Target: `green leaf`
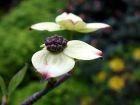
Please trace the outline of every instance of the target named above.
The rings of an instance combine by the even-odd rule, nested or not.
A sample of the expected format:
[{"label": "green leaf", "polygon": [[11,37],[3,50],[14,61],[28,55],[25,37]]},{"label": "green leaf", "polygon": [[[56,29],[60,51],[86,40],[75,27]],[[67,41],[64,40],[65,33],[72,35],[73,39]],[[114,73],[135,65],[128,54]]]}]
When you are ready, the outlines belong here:
[{"label": "green leaf", "polygon": [[7,91],[5,83],[3,78],[0,76],[0,85],[2,92],[3,96],[7,94]]},{"label": "green leaf", "polygon": [[27,68],[27,64],[25,64],[25,65],[19,72],[14,75],[9,84],[8,89],[8,96],[9,96],[13,93],[11,92],[15,92],[14,91],[22,81],[26,73]]},{"label": "green leaf", "polygon": [[133,72],[132,79],[133,77],[133,81],[135,81],[140,80],[140,69],[137,69]]}]

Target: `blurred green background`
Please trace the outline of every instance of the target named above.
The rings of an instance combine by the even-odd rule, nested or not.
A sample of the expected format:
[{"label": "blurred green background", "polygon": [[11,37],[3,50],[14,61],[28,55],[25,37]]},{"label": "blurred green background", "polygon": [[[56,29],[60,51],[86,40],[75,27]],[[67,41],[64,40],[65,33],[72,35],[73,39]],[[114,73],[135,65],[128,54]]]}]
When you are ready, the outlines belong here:
[{"label": "blurred green background", "polygon": [[[65,11],[74,13],[80,16],[84,21],[89,22],[103,22],[111,25],[113,27],[110,29],[104,29],[93,33],[83,34],[75,33],[75,38],[79,39],[91,44],[105,53],[103,59],[99,59],[92,61],[82,61],[77,64],[75,71],[72,77],[58,88],[52,91],[41,99],[34,105],[140,105],[140,38],[140,30],[139,32],[140,24],[140,1],[138,0],[41,0],[1,0],[0,3],[0,66],[0,74],[8,84],[13,75],[21,68],[23,67],[25,63],[28,63],[29,65],[26,76],[15,93],[11,97],[9,105],[18,105],[24,100],[35,92],[43,89],[45,84],[40,82],[40,78],[36,72],[35,72],[30,60],[33,54],[41,48],[39,47],[44,41],[46,37],[55,34],[53,33],[36,31],[34,30],[30,31],[29,28],[32,24],[45,21],[54,21],[55,17]],[[54,32],[64,36],[67,34],[67,30],[62,32]],[[3,95],[0,91],[0,97]]]}]

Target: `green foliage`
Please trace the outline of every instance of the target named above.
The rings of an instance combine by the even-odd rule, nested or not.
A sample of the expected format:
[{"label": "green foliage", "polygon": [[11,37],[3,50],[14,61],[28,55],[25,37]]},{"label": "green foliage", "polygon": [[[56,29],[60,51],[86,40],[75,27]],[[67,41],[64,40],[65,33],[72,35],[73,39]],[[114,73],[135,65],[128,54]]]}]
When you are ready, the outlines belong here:
[{"label": "green foliage", "polygon": [[10,95],[15,91],[18,86],[22,81],[26,73],[27,69],[27,64],[25,64],[25,65],[18,73],[14,75],[9,84],[8,89],[8,96],[12,96]]},{"label": "green foliage", "polygon": [[0,85],[3,96],[7,94],[7,90],[6,85],[3,78],[0,76]]},{"label": "green foliage", "polygon": [[[90,94],[89,87],[82,83],[78,82],[71,78],[71,80],[69,80],[64,83],[46,95],[36,103],[34,104],[37,105],[46,105],[44,104],[53,105],[63,105],[65,102],[65,105],[78,105],[78,104],[80,100],[80,98],[84,97],[86,95]],[[17,101],[11,101],[10,105],[18,105],[23,101],[34,93],[41,90],[45,87],[45,84],[37,82],[34,82],[28,85],[24,88],[20,89],[16,92],[15,91],[15,95],[14,93],[13,96],[11,100],[13,99],[13,100],[17,99],[15,100]]]},{"label": "green foliage", "polygon": [[133,74],[133,80],[136,81],[138,80],[139,82],[140,78],[140,69],[139,69],[135,70],[135,72]]}]

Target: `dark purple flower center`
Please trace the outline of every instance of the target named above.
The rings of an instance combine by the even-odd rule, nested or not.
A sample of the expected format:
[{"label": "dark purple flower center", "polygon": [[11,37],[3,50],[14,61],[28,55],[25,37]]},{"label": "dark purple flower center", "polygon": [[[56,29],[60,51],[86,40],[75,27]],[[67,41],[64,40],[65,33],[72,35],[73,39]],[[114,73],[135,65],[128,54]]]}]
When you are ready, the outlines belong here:
[{"label": "dark purple flower center", "polygon": [[51,52],[56,53],[62,52],[67,45],[67,43],[68,41],[64,38],[62,36],[58,36],[56,35],[54,36],[48,37],[45,42],[45,44],[47,48],[47,50]]}]

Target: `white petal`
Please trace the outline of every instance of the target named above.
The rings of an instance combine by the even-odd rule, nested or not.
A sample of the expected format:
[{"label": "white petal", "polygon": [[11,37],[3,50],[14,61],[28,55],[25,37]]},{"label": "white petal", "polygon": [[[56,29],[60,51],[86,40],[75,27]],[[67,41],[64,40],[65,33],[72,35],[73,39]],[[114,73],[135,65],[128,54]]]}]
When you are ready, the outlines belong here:
[{"label": "white petal", "polygon": [[84,21],[80,21],[76,23],[74,29],[74,30],[79,32],[79,30],[81,30],[86,27],[86,23]]},{"label": "white petal", "polygon": [[32,29],[43,31],[45,30],[50,31],[55,31],[62,30],[58,24],[51,22],[40,22],[42,23],[38,23],[31,26],[31,30]]},{"label": "white petal", "polygon": [[86,43],[82,41],[76,40],[72,40],[71,42],[70,40],[67,44],[67,47],[65,48],[63,52],[67,55],[74,58],[84,60],[90,60],[95,59],[101,57],[102,57],[102,52],[101,51]]},{"label": "white petal", "polygon": [[75,23],[79,21],[82,21],[82,19],[78,16],[74,14],[70,13],[69,13],[67,18],[70,19]]},{"label": "white petal", "polygon": [[71,58],[65,55],[64,53],[54,54],[51,53],[45,49],[44,49],[42,50],[41,50],[35,53],[32,58],[32,63],[34,67],[35,67],[38,72],[44,76],[45,76],[45,80],[46,79],[53,77],[56,77],[64,74],[70,71],[74,67],[75,63],[74,59]]},{"label": "white petal", "polygon": [[65,20],[65,18],[69,15],[65,12],[60,15],[56,17],[55,21],[58,22],[64,20]]},{"label": "white petal", "polygon": [[86,33],[87,32],[91,32],[95,31],[99,29],[110,27],[108,24],[100,23],[88,23],[84,29],[78,31],[81,32]]},{"label": "white petal", "polygon": [[82,19],[78,16],[71,13],[67,13],[65,11],[64,13],[56,17],[55,21],[57,22],[55,23],[58,23],[65,20],[70,20],[74,23],[79,22],[77,21],[82,21]]}]

